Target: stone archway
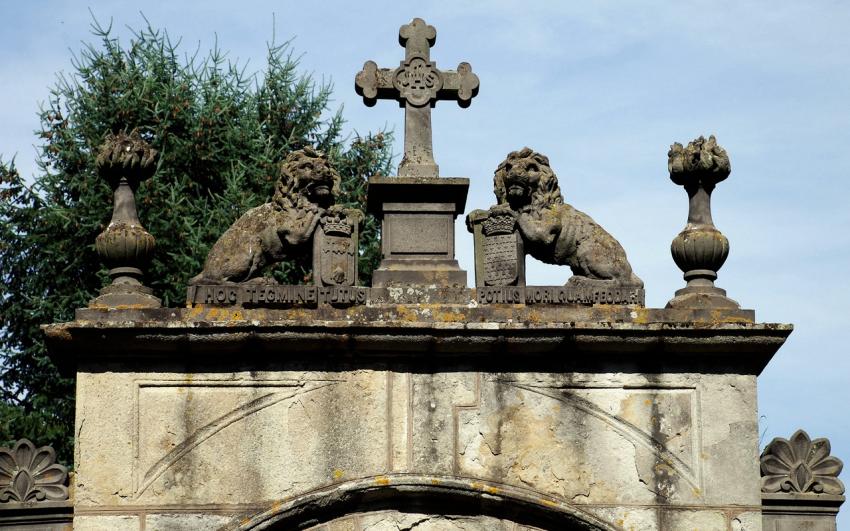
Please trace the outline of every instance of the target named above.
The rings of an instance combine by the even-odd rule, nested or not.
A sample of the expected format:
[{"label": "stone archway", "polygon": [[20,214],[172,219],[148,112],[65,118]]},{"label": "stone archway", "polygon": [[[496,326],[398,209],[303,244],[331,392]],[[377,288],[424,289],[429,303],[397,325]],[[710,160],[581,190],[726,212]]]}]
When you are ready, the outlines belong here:
[{"label": "stone archway", "polygon": [[426,476],[397,474],[359,479],[327,487],[290,500],[270,504],[268,509],[244,519],[238,524],[225,527],[223,531],[290,530],[330,531],[334,522],[343,521],[347,523],[361,521],[375,522],[381,520],[399,525],[388,529],[407,528],[414,522],[423,529],[439,529],[498,530],[619,531],[618,527],[563,501],[526,489],[487,481],[449,476]]}]

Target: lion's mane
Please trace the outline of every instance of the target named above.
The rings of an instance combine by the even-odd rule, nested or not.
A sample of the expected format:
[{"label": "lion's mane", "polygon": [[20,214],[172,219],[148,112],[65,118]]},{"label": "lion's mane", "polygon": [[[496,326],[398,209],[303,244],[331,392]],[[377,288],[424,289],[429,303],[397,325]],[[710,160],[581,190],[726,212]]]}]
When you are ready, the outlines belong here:
[{"label": "lion's mane", "polygon": [[505,179],[514,167],[520,167],[525,170],[535,167],[540,176],[537,184],[532,191],[530,205],[532,209],[544,209],[554,205],[564,204],[558,183],[557,177],[551,168],[548,157],[525,146],[522,150],[510,152],[507,157],[498,167],[494,175],[494,192],[500,205],[507,203],[507,194]]},{"label": "lion's mane", "polygon": [[334,204],[340,194],[341,177],[337,171],[331,167],[326,154],[309,147],[291,152],[280,166],[279,178],[275,186],[275,190],[272,201],[277,208],[281,210],[297,209],[305,206],[309,201],[303,191],[309,182],[316,180],[313,176],[320,176],[331,175],[333,184],[331,191]]}]

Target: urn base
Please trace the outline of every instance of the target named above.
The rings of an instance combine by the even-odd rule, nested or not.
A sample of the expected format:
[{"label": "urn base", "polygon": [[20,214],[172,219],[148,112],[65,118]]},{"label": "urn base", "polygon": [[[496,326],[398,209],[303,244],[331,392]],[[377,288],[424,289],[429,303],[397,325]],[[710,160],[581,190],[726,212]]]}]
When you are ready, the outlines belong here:
[{"label": "urn base", "polygon": [[161,300],[153,295],[151,289],[140,284],[126,283],[108,285],[100,290],[99,296],[92,300],[87,307],[91,308],[102,309],[106,308],[113,309],[137,309],[158,308],[162,307]]},{"label": "urn base", "polygon": [[740,309],[740,303],[726,296],[726,290],[712,286],[688,286],[676,291],[674,298],[667,303],[666,308],[687,309]]}]

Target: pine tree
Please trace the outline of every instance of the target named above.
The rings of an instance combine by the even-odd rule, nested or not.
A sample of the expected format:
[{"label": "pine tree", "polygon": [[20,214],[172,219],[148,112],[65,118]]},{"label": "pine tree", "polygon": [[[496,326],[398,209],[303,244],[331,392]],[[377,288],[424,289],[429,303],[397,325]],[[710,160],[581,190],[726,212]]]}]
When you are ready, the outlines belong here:
[{"label": "pine tree", "polygon": [[[97,176],[94,159],[106,133],[137,128],[160,154],[156,175],[139,186],[136,197],[142,223],[158,242],[145,282],[167,306],[181,305],[184,299],[187,279],[201,270],[206,253],[218,237],[242,212],[270,199],[279,164],[290,151],[310,145],[326,153],[343,178],[341,202],[364,209],[366,177],[388,173],[391,160],[391,136],[385,132],[347,140],[342,137],[343,120],[340,112],[328,112],[332,88],[298,72],[298,62],[288,45],[269,44],[265,71],[252,73],[228,61],[217,47],[204,58],[181,58],[167,33],[148,26],[135,34],[126,47],[106,28],[94,23],[95,44],[86,45],[72,61],[73,74],[59,76],[39,114],[41,142],[37,174],[27,181],[17,172],[13,160],[0,163],[0,439],[2,444],[24,436],[40,444],[53,444],[62,459],[69,463],[73,446],[73,380],[61,378],[46,353],[39,325],[73,319],[73,309],[85,306],[107,282],[106,270],[94,250],[94,241],[112,216],[110,187]],[[361,236],[360,278],[367,283],[380,255],[376,221],[368,215]],[[272,273],[279,280],[292,283],[309,281],[305,263],[285,263]]]}]

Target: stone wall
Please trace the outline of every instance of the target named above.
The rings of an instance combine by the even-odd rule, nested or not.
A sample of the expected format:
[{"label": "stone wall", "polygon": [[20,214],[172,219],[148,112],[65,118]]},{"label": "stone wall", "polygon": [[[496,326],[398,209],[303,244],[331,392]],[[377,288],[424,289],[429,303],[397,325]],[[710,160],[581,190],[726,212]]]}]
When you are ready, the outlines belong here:
[{"label": "stone wall", "polygon": [[243,314],[236,320],[211,322],[208,315],[191,318],[188,310],[177,310],[179,319],[80,321],[47,329],[55,358],[77,363],[75,529],[366,529],[428,529],[762,529],[755,376],[790,331],[790,327],[727,322],[683,325],[671,323],[463,323],[409,319],[364,325],[346,321],[262,323]]}]

